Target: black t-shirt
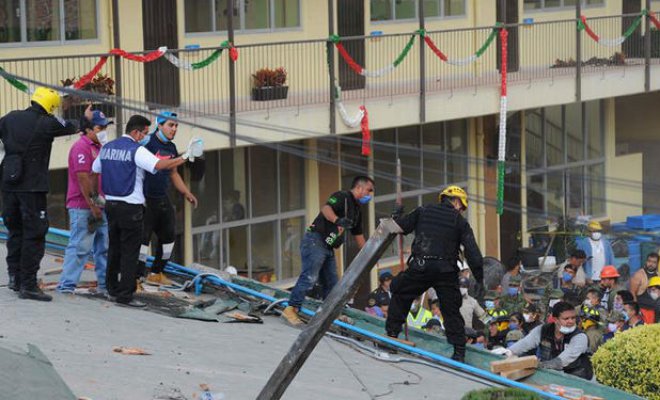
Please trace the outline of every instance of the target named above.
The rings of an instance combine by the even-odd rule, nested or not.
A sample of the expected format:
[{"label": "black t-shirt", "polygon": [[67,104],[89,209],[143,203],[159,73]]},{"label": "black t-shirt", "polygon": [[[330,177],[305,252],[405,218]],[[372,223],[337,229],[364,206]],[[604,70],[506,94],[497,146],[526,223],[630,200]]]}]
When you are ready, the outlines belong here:
[{"label": "black t-shirt", "polygon": [[[144,196],[152,198],[162,198],[167,196],[167,193],[170,186],[171,172],[170,170],[161,170],[156,172],[156,174],[145,174],[144,181]],[[157,157],[160,159],[169,159],[176,158],[178,154],[176,146],[173,142],[163,143],[157,136],[157,131],[151,135],[150,140],[144,147]]]},{"label": "black t-shirt", "polygon": [[[349,191],[339,191],[332,194],[327,200],[326,205],[330,206],[339,218],[345,217],[352,220],[353,224],[350,229],[351,235],[363,235],[360,206],[358,202]],[[338,235],[338,226],[326,219],[320,211],[310,228],[311,231],[320,233],[327,245],[332,248],[338,248],[343,243],[345,234]]]}]

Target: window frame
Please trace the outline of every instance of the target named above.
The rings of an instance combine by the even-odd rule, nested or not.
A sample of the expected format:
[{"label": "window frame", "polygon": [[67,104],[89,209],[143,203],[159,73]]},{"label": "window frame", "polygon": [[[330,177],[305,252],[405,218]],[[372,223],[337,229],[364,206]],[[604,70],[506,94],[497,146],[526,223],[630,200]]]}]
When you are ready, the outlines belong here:
[{"label": "window frame", "polygon": [[[391,12],[392,18],[384,20],[373,20],[370,15],[370,23],[375,25],[397,23],[408,23],[419,20],[419,0],[415,0],[415,17],[411,18],[399,19],[396,18],[396,0],[391,0]],[[468,13],[468,5],[466,0],[462,0],[463,4],[464,13],[460,15],[452,15],[448,16],[444,15],[445,5],[446,0],[440,0],[440,15],[436,16],[428,16],[423,18],[426,20],[445,20],[465,18]],[[369,5],[370,7],[373,0],[370,0]]]},{"label": "window frame", "polygon": [[[525,165],[526,175],[526,182],[522,182],[529,194],[530,180],[535,177],[541,177],[541,189],[543,196],[543,209],[537,212],[527,212],[533,214],[528,217],[528,229],[533,227],[529,225],[529,217],[535,218],[543,216],[547,219],[549,211],[548,176],[554,173],[563,173],[562,191],[565,197],[562,207],[564,216],[571,217],[571,209],[566,209],[566,204],[571,205],[571,192],[566,186],[572,174],[572,170],[581,169],[582,179],[581,185],[582,197],[579,202],[584,208],[584,212],[595,217],[599,217],[604,215],[593,213],[592,206],[594,202],[591,191],[589,169],[591,167],[600,165],[605,166],[606,161],[604,104],[602,100],[592,100],[598,102],[598,110],[600,122],[599,127],[600,133],[599,137],[601,144],[602,153],[599,157],[589,158],[588,152],[590,141],[586,127],[587,113],[587,102],[581,102],[581,127],[583,140],[582,144],[584,160],[569,162],[568,157],[568,148],[565,144],[562,149],[563,163],[548,166],[548,144],[546,128],[546,107],[540,108],[541,119],[542,157],[542,162],[539,167],[529,168]],[[562,120],[562,134],[565,140],[568,134],[566,127],[566,107],[573,104],[561,104]],[[525,136],[529,135],[526,122],[524,132]],[[607,198],[596,200],[606,204]],[[526,110],[526,114],[536,110]],[[526,147],[525,153],[529,152]],[[602,212],[607,213],[606,209]]]},{"label": "window frame", "polygon": [[4,43],[0,42],[0,48],[31,47],[39,47],[62,46],[96,44],[101,42],[100,17],[100,0],[93,0],[95,3],[95,14],[96,38],[88,39],[76,39],[66,40],[65,11],[64,0],[58,0],[60,18],[59,21],[60,39],[45,41],[28,41],[27,34],[27,0],[19,0],[20,14],[19,20],[21,39],[20,41]]},{"label": "window frame", "polygon": [[[545,6],[546,0],[540,0],[542,3],[541,7],[534,9],[526,9],[524,1],[523,2],[522,9],[524,14],[529,13],[552,12],[560,11],[564,11],[572,9],[575,9],[575,5],[565,5],[565,0],[559,0],[562,4],[559,6]],[[591,9],[604,8],[607,4],[607,0],[602,0],[602,4],[587,4],[586,1],[588,0],[581,0],[581,9]]]},{"label": "window frame", "polygon": [[[218,256],[220,267],[223,268],[230,264],[231,249],[228,242],[229,238],[227,233],[229,229],[239,227],[246,227],[246,252],[245,257],[247,265],[248,277],[253,278],[255,269],[252,247],[253,226],[265,223],[274,223],[276,227],[275,235],[273,239],[276,250],[273,269],[278,281],[282,280],[283,262],[283,250],[281,246],[283,234],[282,222],[294,218],[303,218],[303,225],[307,224],[306,217],[306,199],[303,195],[302,208],[283,212],[281,194],[282,177],[281,156],[283,151],[280,145],[287,145],[284,143],[276,145],[276,172],[277,204],[275,213],[253,217],[253,206],[252,195],[253,191],[252,172],[252,159],[254,146],[250,146],[244,149],[246,164],[245,176],[247,189],[245,200],[245,218],[233,221],[224,221],[223,208],[219,202],[217,211],[218,222],[206,225],[192,226],[191,233],[193,240],[198,235],[209,233],[217,233],[219,241]],[[222,153],[219,149],[218,154],[218,197],[223,200],[222,175],[221,171],[222,165]],[[195,260],[199,260],[197,251],[193,256]]]},{"label": "window frame", "polygon": [[[244,5],[245,0],[234,0],[238,2],[239,16],[234,19],[234,32],[242,34],[264,33],[281,32],[294,32],[303,30],[303,17],[302,0],[296,0],[298,4],[299,22],[298,26],[294,27],[275,28],[275,0],[268,0],[269,4],[269,17],[268,19],[270,27],[268,28],[245,29],[245,10]],[[227,33],[227,29],[219,30],[216,15],[216,2],[213,0],[206,0],[210,3],[211,25],[211,30],[199,32],[188,32],[185,23],[185,14],[184,17],[184,37],[203,37],[218,34]],[[184,15],[185,13],[185,2],[184,4]]]}]

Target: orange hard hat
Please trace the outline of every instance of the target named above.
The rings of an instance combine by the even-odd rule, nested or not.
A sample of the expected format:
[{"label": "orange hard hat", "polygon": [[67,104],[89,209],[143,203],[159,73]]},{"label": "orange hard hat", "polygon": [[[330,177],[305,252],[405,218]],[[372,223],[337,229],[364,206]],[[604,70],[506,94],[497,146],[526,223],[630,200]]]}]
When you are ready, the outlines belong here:
[{"label": "orange hard hat", "polygon": [[601,279],[606,278],[616,278],[620,277],[620,275],[615,267],[611,265],[608,265],[603,268],[600,275]]}]

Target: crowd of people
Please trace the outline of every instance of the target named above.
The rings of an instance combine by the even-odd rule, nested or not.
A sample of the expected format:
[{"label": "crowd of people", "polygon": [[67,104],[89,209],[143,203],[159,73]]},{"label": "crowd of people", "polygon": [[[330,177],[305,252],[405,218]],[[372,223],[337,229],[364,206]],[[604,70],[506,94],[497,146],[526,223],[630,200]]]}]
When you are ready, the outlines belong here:
[{"label": "crowd of people", "polygon": [[[589,270],[585,271],[586,262],[590,259],[584,250],[578,248],[558,267],[554,287],[544,288],[545,295],[526,294],[520,258],[511,259],[498,286],[484,295],[482,302],[475,299],[480,294],[471,290],[470,270],[466,268],[458,272],[462,301],[460,312],[463,318],[468,345],[511,356],[538,355],[543,367],[560,370],[588,379],[593,375],[589,358],[602,344],[613,338],[616,333],[647,324],[659,323],[660,319],[660,278],[658,274],[658,253],[650,253],[641,269],[635,273],[627,285],[619,281],[621,276],[614,265],[601,266],[598,277]],[[443,312],[435,295],[429,291],[414,301],[407,318],[408,326],[445,336]],[[369,295],[366,311],[375,316],[387,317],[391,299],[390,285],[393,277],[390,272],[380,274],[379,287]],[[602,229],[600,225],[590,224],[591,230]]]},{"label": "crowd of people", "polygon": [[[33,92],[30,108],[11,112],[0,119],[0,135],[5,153],[2,163],[2,215],[9,232],[7,243],[8,255],[9,288],[18,293],[19,298],[43,301],[53,300],[38,286],[37,275],[45,250],[45,240],[48,229],[47,203],[49,164],[53,141],[56,137],[78,134],[79,138],[70,149],[68,160],[68,181],[66,205],[69,215],[70,239],[65,251],[62,274],[56,289],[62,293],[74,293],[89,257],[93,256],[98,285],[96,291],[110,300],[130,307],[145,307],[144,303],[134,299],[134,293],[140,289],[142,281],[159,286],[172,283],[163,275],[163,268],[171,256],[174,245],[175,221],[174,209],[168,195],[171,185],[195,207],[198,203],[177,171],[178,167],[202,155],[203,145],[199,140],[192,140],[183,154],[179,154],[173,142],[178,126],[177,113],[163,111],[156,118],[156,129],[150,132],[152,122],[144,116],[134,115],[127,121],[124,134],[110,141],[107,128],[113,123],[100,111],[89,106],[79,121],[65,121],[61,116],[63,98],[56,90],[40,86]],[[153,233],[156,237],[156,249],[151,271],[148,275],[145,266]]]}]

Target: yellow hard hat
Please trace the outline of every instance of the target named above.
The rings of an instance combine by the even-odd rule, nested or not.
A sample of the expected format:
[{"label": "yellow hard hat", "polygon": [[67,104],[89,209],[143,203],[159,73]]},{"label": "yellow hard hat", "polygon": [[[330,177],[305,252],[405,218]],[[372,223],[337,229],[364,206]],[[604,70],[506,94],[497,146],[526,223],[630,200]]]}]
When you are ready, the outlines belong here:
[{"label": "yellow hard hat", "polygon": [[52,89],[44,87],[38,87],[34,92],[31,98],[31,101],[39,105],[49,114],[53,114],[54,112],[60,105],[61,100],[58,92]]},{"label": "yellow hard hat", "polygon": [[590,221],[587,226],[587,228],[591,231],[601,231],[603,230],[602,226],[599,222],[594,220],[595,221]]},{"label": "yellow hard hat", "polygon": [[442,200],[443,196],[459,198],[465,209],[468,207],[468,201],[467,194],[464,189],[458,186],[454,185],[450,185],[441,192],[439,196],[439,200]]},{"label": "yellow hard hat", "polygon": [[654,276],[649,280],[649,284],[648,287],[660,287],[660,276]]}]

